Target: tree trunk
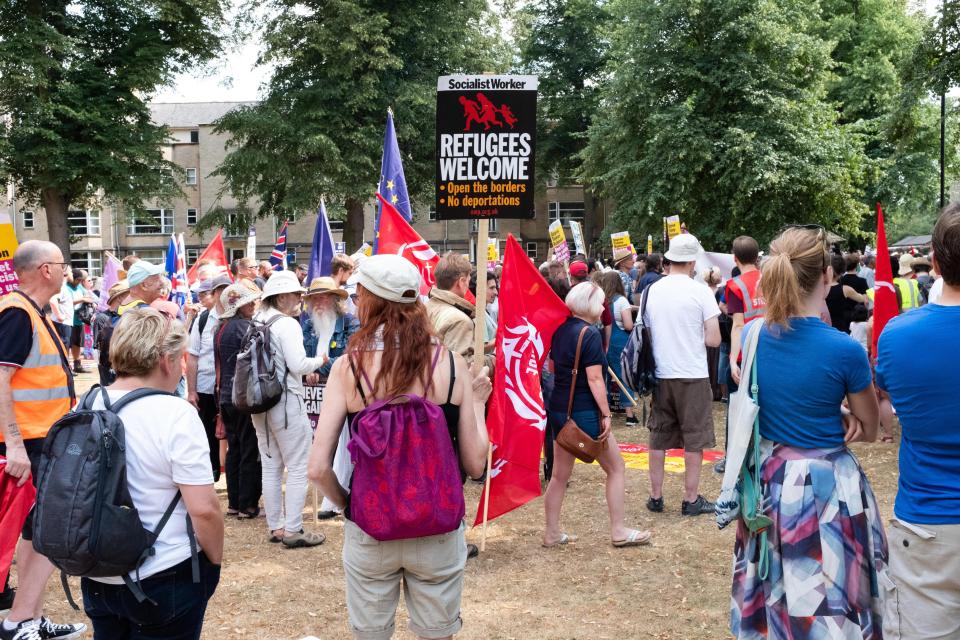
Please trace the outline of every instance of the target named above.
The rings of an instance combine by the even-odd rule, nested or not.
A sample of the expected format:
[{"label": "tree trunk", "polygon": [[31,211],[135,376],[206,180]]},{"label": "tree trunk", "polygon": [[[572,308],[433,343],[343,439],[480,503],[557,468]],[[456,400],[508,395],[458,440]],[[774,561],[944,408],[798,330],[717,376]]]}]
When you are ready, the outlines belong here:
[{"label": "tree trunk", "polygon": [[49,241],[57,245],[61,249],[65,262],[70,262],[70,235],[67,217],[70,202],[70,198],[54,188],[46,188],[41,191],[41,202],[45,210]]},{"label": "tree trunk", "polygon": [[364,241],[364,203],[361,199],[347,198],[345,203],[347,214],[344,226],[343,239],[347,247],[347,253],[349,254],[358,250]]}]

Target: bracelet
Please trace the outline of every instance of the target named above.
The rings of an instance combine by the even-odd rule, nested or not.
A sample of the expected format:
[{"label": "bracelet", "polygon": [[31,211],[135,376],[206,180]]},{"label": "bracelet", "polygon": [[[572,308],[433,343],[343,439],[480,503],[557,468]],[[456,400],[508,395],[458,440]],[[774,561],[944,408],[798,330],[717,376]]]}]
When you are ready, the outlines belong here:
[{"label": "bracelet", "polygon": [[612,415],[601,415],[601,420],[606,419],[612,419]]}]

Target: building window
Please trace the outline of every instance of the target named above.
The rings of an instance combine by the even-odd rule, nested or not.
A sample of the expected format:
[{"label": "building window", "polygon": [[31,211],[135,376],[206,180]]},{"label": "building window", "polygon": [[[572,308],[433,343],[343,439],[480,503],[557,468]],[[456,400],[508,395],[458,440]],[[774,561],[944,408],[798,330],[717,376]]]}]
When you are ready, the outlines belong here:
[{"label": "building window", "polygon": [[[495,218],[490,218],[489,221],[488,231],[491,233],[497,232],[498,228],[498,220]],[[479,225],[479,220],[475,219],[471,221],[471,231],[477,234]]]},{"label": "building window", "polygon": [[68,224],[71,234],[77,236],[99,236],[101,232],[100,227],[100,211],[90,211],[74,210],[68,212]]},{"label": "building window", "polygon": [[525,247],[527,256],[532,259],[537,259],[537,242],[526,242]]},{"label": "building window", "polygon": [[197,168],[186,168],[186,185],[197,185]]},{"label": "building window", "polygon": [[34,229],[35,220],[34,215],[34,211],[30,210],[23,210],[22,213],[22,223],[23,229]]},{"label": "building window", "polygon": [[330,230],[333,233],[338,232],[343,234],[344,226],[344,221],[341,219],[329,219],[328,222],[329,222]]},{"label": "building window", "polygon": [[165,250],[157,249],[131,249],[130,253],[137,255],[140,259],[153,264],[165,264],[166,259]]},{"label": "building window", "polygon": [[186,249],[186,265],[189,269],[199,258],[200,253],[200,249],[193,248],[195,249]]},{"label": "building window", "polygon": [[187,225],[197,225],[197,209],[193,208],[187,208]]},{"label": "building window", "polygon": [[584,202],[548,202],[549,218],[549,222],[559,220],[566,225],[572,220],[584,224]]},{"label": "building window", "polygon": [[135,213],[128,225],[128,235],[168,234],[173,233],[174,225],[174,211],[171,209],[149,209],[144,212]]},{"label": "building window", "polygon": [[225,231],[227,237],[241,238],[240,237],[246,238],[249,234],[249,227],[244,224],[244,219],[240,214],[235,211],[227,212],[227,219]]},{"label": "building window", "polygon": [[194,130],[190,131],[190,142],[195,144],[200,142],[199,141],[199,131],[197,130]]},{"label": "building window", "polygon": [[71,252],[70,257],[71,267],[78,269],[82,269],[88,272],[89,277],[99,277],[101,274],[102,261],[101,257],[98,253],[90,252]]},{"label": "building window", "polygon": [[245,249],[233,248],[228,249],[230,262],[233,263],[233,261],[238,260],[245,257]]},{"label": "building window", "polygon": [[437,222],[437,214],[435,206],[430,206],[428,210],[428,222]]},{"label": "building window", "polygon": [[293,246],[288,246],[286,250],[287,260],[287,265],[294,264],[297,262],[297,248]]}]

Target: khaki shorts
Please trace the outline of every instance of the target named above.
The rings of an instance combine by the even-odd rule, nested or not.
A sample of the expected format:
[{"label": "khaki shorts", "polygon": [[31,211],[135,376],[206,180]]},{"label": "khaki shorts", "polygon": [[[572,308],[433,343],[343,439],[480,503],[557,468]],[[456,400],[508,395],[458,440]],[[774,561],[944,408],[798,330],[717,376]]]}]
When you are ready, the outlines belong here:
[{"label": "khaki shorts", "polygon": [[652,409],[648,423],[650,429],[649,448],[653,450],[663,450],[681,448],[688,452],[699,452],[716,445],[712,411],[712,391],[709,379],[660,379],[653,394]]},{"label": "khaki shorts", "polygon": [[365,640],[387,640],[393,635],[402,582],[410,629],[416,635],[425,638],[443,638],[457,633],[462,626],[460,608],[467,551],[463,525],[457,530],[447,534],[418,538],[380,542],[365,533],[348,519],[345,523],[343,554],[348,612],[351,629],[356,637]]},{"label": "khaki shorts", "polygon": [[889,572],[880,575],[881,590],[884,594],[883,635],[887,640],[901,640],[920,639],[943,640],[960,638],[960,525],[907,525],[894,518],[887,529],[889,552]]}]

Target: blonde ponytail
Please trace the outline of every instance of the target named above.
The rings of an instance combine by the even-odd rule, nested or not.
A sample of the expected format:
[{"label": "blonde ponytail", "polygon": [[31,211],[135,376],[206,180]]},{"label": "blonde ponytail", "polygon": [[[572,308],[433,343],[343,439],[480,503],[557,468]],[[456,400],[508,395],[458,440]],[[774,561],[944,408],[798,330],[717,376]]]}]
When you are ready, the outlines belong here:
[{"label": "blonde ponytail", "polygon": [[770,257],[762,264],[761,293],[765,301],[764,320],[769,325],[779,325],[789,329],[788,319],[801,313],[803,305],[803,298],[811,293],[830,263],[825,233],[822,229],[788,228],[770,244]]}]

